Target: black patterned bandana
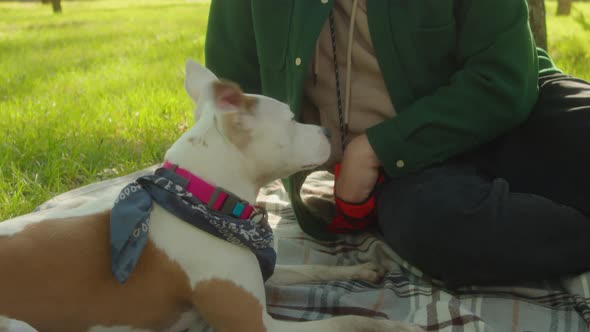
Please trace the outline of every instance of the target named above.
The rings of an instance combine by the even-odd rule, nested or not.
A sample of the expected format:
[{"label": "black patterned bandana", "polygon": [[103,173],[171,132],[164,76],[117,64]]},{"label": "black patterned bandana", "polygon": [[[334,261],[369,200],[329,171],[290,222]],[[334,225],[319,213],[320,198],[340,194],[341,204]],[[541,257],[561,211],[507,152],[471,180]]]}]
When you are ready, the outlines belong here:
[{"label": "black patterned bandana", "polygon": [[206,204],[195,198],[190,192],[186,191],[187,180],[168,169],[160,168],[154,174],[141,177],[123,189],[116,200],[111,212],[110,225],[110,238],[111,270],[116,279],[121,283],[125,283],[136,265],[148,239],[150,213],[154,202],[182,220],[198,228],[233,244],[249,248],[257,258],[265,281],[273,274],[276,261],[276,253],[272,245],[273,239],[272,231],[265,218],[261,218],[257,215],[245,220],[226,215],[209,209]]}]

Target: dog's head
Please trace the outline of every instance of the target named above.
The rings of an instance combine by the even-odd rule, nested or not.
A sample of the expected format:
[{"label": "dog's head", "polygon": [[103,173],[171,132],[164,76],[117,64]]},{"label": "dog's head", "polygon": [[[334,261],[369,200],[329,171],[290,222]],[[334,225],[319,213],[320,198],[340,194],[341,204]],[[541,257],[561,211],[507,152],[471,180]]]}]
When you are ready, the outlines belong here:
[{"label": "dog's head", "polygon": [[257,182],[263,184],[278,178],[285,177],[296,172],[315,168],[325,163],[330,155],[330,146],[326,131],[319,126],[302,124],[295,121],[292,112],[287,105],[271,98],[259,95],[244,94],[238,85],[231,82],[220,80],[207,69],[190,59],[186,64],[185,89],[196,104],[195,113],[196,129],[202,133],[206,131],[211,135],[220,135],[228,147],[228,151],[219,151],[219,153],[236,153],[241,155],[244,164],[242,165]]}]

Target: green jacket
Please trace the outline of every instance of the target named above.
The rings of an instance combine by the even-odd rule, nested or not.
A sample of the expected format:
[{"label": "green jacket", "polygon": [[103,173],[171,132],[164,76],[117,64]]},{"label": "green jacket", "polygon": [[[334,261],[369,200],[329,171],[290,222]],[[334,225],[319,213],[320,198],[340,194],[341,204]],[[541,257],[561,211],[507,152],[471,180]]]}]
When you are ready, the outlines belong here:
[{"label": "green jacket", "polygon": [[[528,23],[528,8],[525,0],[367,0],[368,23],[376,55],[389,93],[398,115],[366,130],[369,140],[389,177],[398,177],[423,169],[487,142],[524,121],[528,116],[537,98],[539,73],[559,72],[544,51],[536,49]],[[219,76],[239,83],[246,92],[263,94],[288,103],[297,118],[300,114],[304,78],[320,31],[335,0],[313,0],[212,0],[205,49],[206,66]],[[303,205],[299,195],[300,187],[307,174],[297,174],[284,182],[293,204],[300,225],[305,232],[317,238],[331,238],[325,230],[326,223]]]}]

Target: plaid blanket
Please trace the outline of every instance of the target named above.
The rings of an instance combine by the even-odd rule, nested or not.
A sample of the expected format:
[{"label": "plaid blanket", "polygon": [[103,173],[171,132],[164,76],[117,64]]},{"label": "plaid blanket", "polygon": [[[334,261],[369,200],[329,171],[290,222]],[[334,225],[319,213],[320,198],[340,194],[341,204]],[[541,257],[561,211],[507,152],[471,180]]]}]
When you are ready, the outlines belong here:
[{"label": "plaid blanket", "polygon": [[[268,312],[277,319],[299,321],[324,319],[336,315],[351,314],[408,321],[418,323],[428,331],[473,332],[526,332],[585,332],[590,331],[590,272],[557,280],[501,287],[469,287],[451,292],[438,282],[429,278],[403,260],[384,243],[378,234],[343,235],[337,241],[325,242],[318,241],[302,233],[296,222],[285,192],[278,181],[264,188],[259,195],[259,203],[267,208],[270,222],[275,232],[275,246],[279,264],[315,264],[346,265],[375,261],[387,267],[389,272],[380,284],[355,281],[335,281],[276,287],[267,287]],[[153,172],[154,167],[130,175],[90,185],[56,197],[38,208],[40,212],[22,217],[27,218],[39,218],[42,214],[61,209],[76,209],[82,204],[94,204],[97,210],[111,204],[119,190],[132,179]],[[302,191],[304,195],[328,198],[333,182],[329,173],[314,173],[307,181]]]}]

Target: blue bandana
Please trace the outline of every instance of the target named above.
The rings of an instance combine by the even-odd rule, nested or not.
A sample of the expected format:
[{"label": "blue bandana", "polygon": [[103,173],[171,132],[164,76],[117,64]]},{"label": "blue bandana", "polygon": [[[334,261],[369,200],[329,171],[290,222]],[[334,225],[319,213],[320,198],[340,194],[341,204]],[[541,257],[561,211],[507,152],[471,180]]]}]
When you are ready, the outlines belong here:
[{"label": "blue bandana", "polygon": [[125,187],[117,198],[111,212],[110,223],[110,238],[111,270],[116,279],[121,283],[125,283],[140,257],[148,239],[150,213],[154,202],[184,221],[219,238],[223,239],[231,243],[249,248],[257,257],[263,277],[265,281],[273,274],[276,261],[276,252],[272,246],[273,238],[272,230],[265,219],[258,223],[258,216],[245,220],[239,219],[210,210],[207,205],[195,198],[191,193],[186,191],[187,180],[168,169],[160,168],[153,175],[143,176]]}]

